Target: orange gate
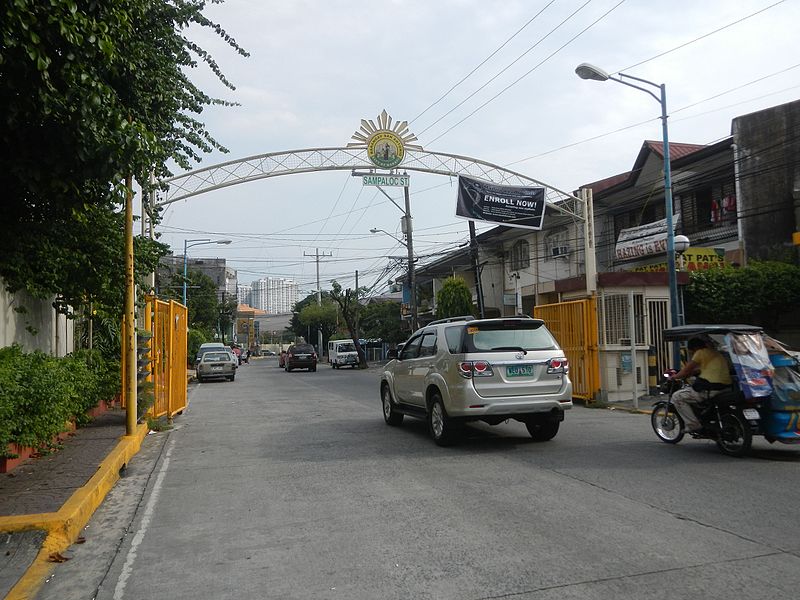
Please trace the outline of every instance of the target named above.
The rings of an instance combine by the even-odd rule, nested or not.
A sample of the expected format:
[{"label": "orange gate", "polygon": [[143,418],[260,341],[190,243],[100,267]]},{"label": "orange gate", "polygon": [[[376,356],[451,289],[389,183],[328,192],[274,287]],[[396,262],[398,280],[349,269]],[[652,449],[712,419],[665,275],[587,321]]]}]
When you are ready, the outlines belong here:
[{"label": "orange gate", "polygon": [[[187,405],[187,308],[174,300],[167,302],[148,296],[146,300],[144,314],[144,330],[137,332],[137,346],[139,354],[139,371],[143,373],[150,371],[148,375],[140,379],[140,383],[151,383],[155,402],[147,413],[154,417],[166,416],[170,417],[184,410]],[[123,351],[122,362],[123,379],[125,372],[125,356]],[[125,406],[125,388],[123,380],[123,406]]]},{"label": "orange gate", "polygon": [[543,319],[564,351],[570,363],[570,375],[573,385],[573,396],[589,402],[594,401],[600,390],[600,378],[598,344],[598,330],[596,301],[594,297],[589,299],[563,302],[534,307],[534,317]]}]

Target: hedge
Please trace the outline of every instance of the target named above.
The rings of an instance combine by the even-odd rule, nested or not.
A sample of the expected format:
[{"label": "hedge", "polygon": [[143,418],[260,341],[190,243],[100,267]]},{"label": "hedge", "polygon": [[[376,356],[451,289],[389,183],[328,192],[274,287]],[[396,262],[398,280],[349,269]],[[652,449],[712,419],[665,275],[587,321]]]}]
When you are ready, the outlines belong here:
[{"label": "hedge", "polygon": [[0,456],[7,456],[9,443],[36,448],[48,445],[56,435],[66,430],[69,420],[81,425],[88,423],[86,412],[103,401],[111,401],[119,392],[121,384],[119,361],[106,359],[98,352],[83,350],[62,358],[56,358],[40,352],[25,353],[18,345],[0,349]]}]

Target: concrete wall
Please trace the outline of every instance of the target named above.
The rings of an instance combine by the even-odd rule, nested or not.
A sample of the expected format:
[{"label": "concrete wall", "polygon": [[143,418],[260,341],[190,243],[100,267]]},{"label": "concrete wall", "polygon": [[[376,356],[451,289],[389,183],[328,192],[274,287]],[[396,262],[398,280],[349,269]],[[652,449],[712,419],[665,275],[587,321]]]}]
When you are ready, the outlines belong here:
[{"label": "concrete wall", "polygon": [[63,315],[57,315],[51,301],[38,300],[21,291],[13,295],[8,293],[2,280],[0,280],[0,328],[0,348],[18,344],[27,352],[38,350],[56,356],[64,356],[74,350],[74,322]]},{"label": "concrete wall", "polygon": [[798,249],[791,246],[792,232],[800,230],[800,139],[797,132],[800,127],[800,100],[740,117],[733,120],[733,133],[739,165],[739,192],[741,220],[745,243],[745,251],[748,259],[779,260],[793,259],[798,262]]}]

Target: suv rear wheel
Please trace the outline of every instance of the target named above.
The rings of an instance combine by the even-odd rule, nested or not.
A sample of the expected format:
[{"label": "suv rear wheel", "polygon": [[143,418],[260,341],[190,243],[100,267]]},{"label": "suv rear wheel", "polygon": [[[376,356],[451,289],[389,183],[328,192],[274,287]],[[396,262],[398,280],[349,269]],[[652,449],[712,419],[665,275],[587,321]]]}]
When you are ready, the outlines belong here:
[{"label": "suv rear wheel", "polygon": [[531,417],[524,422],[528,431],[534,441],[548,441],[555,437],[559,430],[560,422],[549,417]]},{"label": "suv rear wheel", "polygon": [[440,446],[446,446],[450,445],[454,442],[455,434],[455,426],[452,420],[447,416],[440,393],[435,392],[431,399],[428,414],[428,424],[431,435],[435,443]]}]

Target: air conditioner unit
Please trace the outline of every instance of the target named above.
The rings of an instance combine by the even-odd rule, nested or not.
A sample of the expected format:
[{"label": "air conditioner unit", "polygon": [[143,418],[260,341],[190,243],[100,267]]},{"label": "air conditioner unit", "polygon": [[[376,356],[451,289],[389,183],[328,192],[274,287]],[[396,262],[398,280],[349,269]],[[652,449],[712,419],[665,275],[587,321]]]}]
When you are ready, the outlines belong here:
[{"label": "air conditioner unit", "polygon": [[553,257],[561,257],[569,255],[569,246],[553,246],[551,252]]}]

